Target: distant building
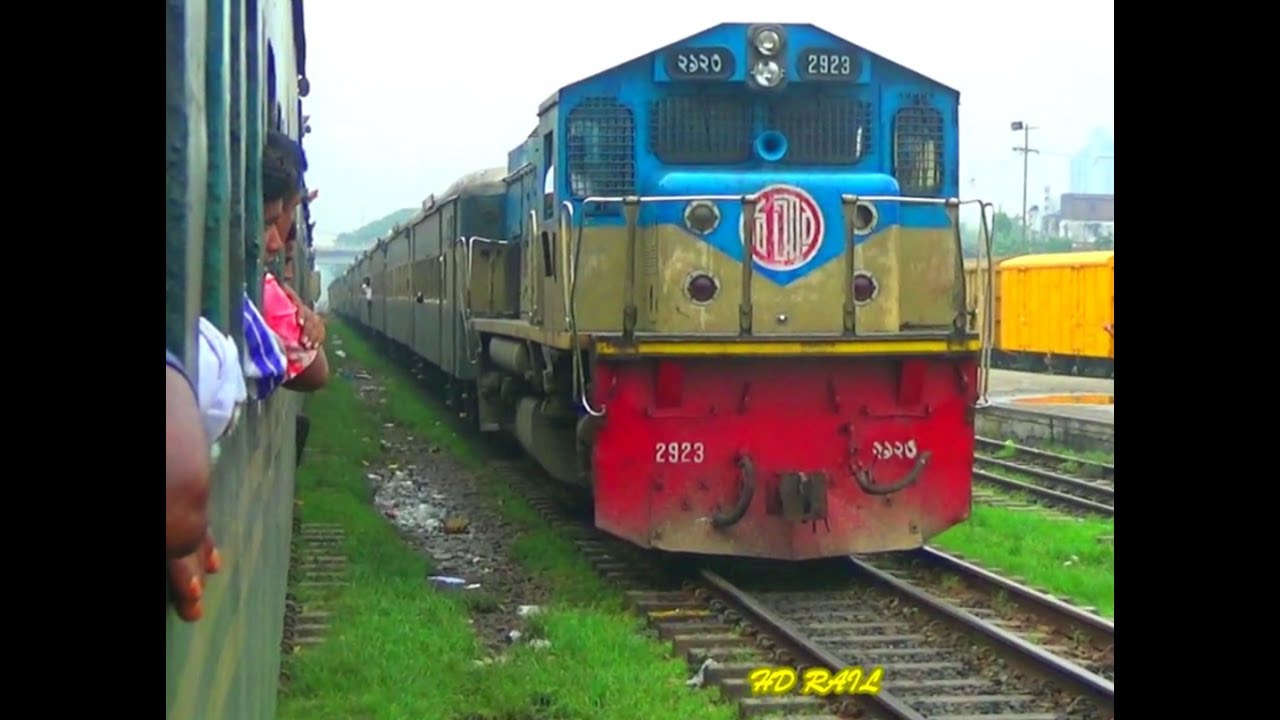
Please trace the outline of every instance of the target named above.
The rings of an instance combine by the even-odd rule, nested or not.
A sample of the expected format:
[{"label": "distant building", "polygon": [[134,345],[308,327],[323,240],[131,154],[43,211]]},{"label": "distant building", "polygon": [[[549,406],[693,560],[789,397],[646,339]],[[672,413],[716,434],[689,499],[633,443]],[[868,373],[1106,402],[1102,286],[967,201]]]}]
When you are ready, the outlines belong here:
[{"label": "distant building", "polygon": [[1056,226],[1057,216],[1058,218],[1057,210],[1052,201],[1051,190],[1050,186],[1046,185],[1044,189],[1043,205],[1040,209],[1039,222],[1033,224],[1041,234],[1048,235],[1053,235],[1052,231]]},{"label": "distant building", "polygon": [[1070,163],[1070,193],[1114,195],[1114,141],[1110,133],[1104,128],[1095,128],[1090,133],[1085,147],[1072,156]]},{"label": "distant building", "polygon": [[1061,196],[1058,212],[1046,218],[1047,231],[1053,235],[1070,238],[1077,246],[1088,247],[1096,244],[1099,239],[1106,237],[1114,238],[1114,194],[1092,194],[1068,193]]}]

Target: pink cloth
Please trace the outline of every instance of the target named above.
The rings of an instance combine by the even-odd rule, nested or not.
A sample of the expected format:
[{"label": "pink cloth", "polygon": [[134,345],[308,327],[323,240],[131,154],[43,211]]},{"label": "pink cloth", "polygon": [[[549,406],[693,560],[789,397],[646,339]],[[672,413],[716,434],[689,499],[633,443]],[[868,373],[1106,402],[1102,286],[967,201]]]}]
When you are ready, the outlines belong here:
[{"label": "pink cloth", "polygon": [[269,273],[264,276],[262,297],[263,303],[263,317],[268,326],[280,339],[284,346],[287,363],[285,381],[291,380],[306,369],[316,357],[316,350],[306,350],[302,345],[302,333],[303,325],[298,308],[279,285],[275,277]]}]

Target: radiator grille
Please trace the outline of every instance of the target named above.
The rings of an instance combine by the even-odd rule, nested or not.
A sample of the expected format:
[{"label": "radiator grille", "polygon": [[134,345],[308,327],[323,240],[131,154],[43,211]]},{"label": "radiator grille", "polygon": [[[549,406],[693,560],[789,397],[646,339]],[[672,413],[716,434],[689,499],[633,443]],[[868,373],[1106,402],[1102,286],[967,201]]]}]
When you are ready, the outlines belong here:
[{"label": "radiator grille", "polygon": [[769,126],[787,136],[789,149],[783,164],[838,165],[856,164],[872,149],[872,120],[870,103],[853,97],[810,96],[793,96],[772,102],[769,107]]},{"label": "radiator grille", "polygon": [[649,150],[664,164],[734,164],[749,161],[751,152],[752,110],[747,98],[698,96],[688,97],[674,96],[651,102],[649,109]]}]

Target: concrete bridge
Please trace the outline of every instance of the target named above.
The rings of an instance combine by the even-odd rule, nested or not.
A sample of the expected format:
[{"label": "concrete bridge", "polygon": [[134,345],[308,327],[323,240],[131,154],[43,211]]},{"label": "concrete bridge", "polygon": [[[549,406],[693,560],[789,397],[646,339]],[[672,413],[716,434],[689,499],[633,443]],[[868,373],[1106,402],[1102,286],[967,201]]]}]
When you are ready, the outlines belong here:
[{"label": "concrete bridge", "polygon": [[344,248],[313,248],[312,251],[316,261],[316,265],[342,266],[344,268],[356,260],[364,251]]},{"label": "concrete bridge", "polygon": [[326,285],[341,275],[350,265],[354,263],[364,251],[344,248],[313,248],[313,253],[315,260],[315,268],[322,273],[322,282]]},{"label": "concrete bridge", "polygon": [[328,285],[335,280],[363,254],[364,250],[341,248],[313,248],[312,250],[315,260],[315,268],[320,274],[320,299],[326,298]]}]

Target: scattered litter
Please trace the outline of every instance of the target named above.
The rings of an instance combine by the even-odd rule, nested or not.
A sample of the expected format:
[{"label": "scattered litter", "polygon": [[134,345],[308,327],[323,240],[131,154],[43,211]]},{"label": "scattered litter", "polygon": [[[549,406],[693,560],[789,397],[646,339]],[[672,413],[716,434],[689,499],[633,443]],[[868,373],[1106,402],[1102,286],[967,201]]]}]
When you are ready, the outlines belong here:
[{"label": "scattered litter", "polygon": [[344,350],[340,349],[336,349],[335,354],[340,358],[346,358],[346,354]]},{"label": "scattered litter", "polygon": [[539,605],[520,605],[517,609],[518,616],[523,617],[540,614],[542,611]]},{"label": "scattered litter", "polygon": [[549,640],[540,638],[532,640],[527,644],[532,648],[539,649],[549,648],[551,646],[551,642]]},{"label": "scattered litter", "polygon": [[685,682],[687,686],[695,688],[702,688],[705,682],[705,674],[707,669],[715,669],[719,664],[712,658],[706,658],[699,669],[690,679]]},{"label": "scattered litter", "polygon": [[369,473],[365,475],[367,479],[374,482],[381,482],[382,478],[379,474]]},{"label": "scattered litter", "polygon": [[482,586],[478,583],[473,583],[466,586],[465,589],[470,590],[478,589]]},{"label": "scattered litter", "polygon": [[508,655],[500,655],[495,657],[488,657],[481,659],[474,660],[473,664],[478,667],[483,667],[498,664],[505,664],[508,660]]},{"label": "scattered litter", "polygon": [[450,534],[458,534],[466,532],[469,526],[469,520],[465,517],[456,516],[445,519],[443,527],[445,533]]},{"label": "scattered litter", "polygon": [[360,379],[367,380],[371,380],[374,378],[369,373],[361,371],[354,373],[355,378]]},{"label": "scattered litter", "polygon": [[681,608],[665,611],[656,611],[648,613],[649,617],[656,620],[680,617],[709,617],[711,614],[710,610]]},{"label": "scattered litter", "polygon": [[394,428],[396,424],[392,423],[384,423],[383,426],[385,428]]},{"label": "scattered litter", "polygon": [[518,630],[510,630],[506,635],[507,642],[513,644],[519,641],[523,634]]},{"label": "scattered litter", "polygon": [[445,576],[429,576],[427,580],[437,587],[442,589],[466,587],[468,583],[465,579],[461,578]]}]

